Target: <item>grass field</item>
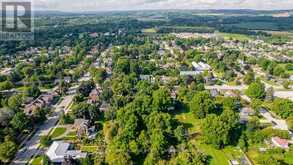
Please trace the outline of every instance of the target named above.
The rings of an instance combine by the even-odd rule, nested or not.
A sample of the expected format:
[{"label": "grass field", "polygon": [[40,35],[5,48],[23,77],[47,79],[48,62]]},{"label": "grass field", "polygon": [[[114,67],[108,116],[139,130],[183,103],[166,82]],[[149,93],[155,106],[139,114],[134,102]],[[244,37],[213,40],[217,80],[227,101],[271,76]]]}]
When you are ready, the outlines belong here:
[{"label": "grass field", "polygon": [[286,163],[291,164],[293,164],[293,152],[292,151],[290,152],[285,153],[284,157],[285,155],[285,158],[284,159]]},{"label": "grass field", "polygon": [[203,144],[198,141],[194,141],[194,142],[199,149],[203,152],[211,157],[210,162],[209,164],[212,165],[229,165],[229,161],[224,152],[223,151],[214,149],[213,147],[205,144]]},{"label": "grass field", "polygon": [[75,131],[70,131],[72,132],[68,132],[68,134],[64,137],[61,139],[65,140],[74,141],[78,139]]},{"label": "grass field", "polygon": [[65,133],[67,129],[65,128],[57,127],[59,128],[55,128],[51,135],[52,139],[54,139],[59,137]]},{"label": "grass field", "polygon": [[220,36],[224,37],[225,40],[231,40],[229,39],[243,41],[251,40],[252,38],[246,35],[240,34],[226,33],[219,33]]},{"label": "grass field", "polygon": [[188,112],[184,113],[178,114],[174,117],[179,121],[187,128],[188,128],[189,133],[192,134],[199,132],[200,132],[200,120],[194,118],[193,114],[191,112]]},{"label": "grass field", "polygon": [[209,165],[229,165],[229,161],[234,160],[238,160],[236,161],[240,162],[241,158],[244,157],[243,153],[236,147],[229,146],[223,149],[219,150],[216,149],[210,145],[205,144],[203,143],[199,140],[193,140],[192,142],[203,152],[211,157]]},{"label": "grass field", "polygon": [[97,151],[97,146],[81,146],[80,150],[84,152],[86,152],[93,153]]},{"label": "grass field", "polygon": [[201,130],[200,131],[201,120],[194,118],[193,114],[190,112],[182,112],[175,115],[175,118],[180,122],[187,128],[188,128],[190,134],[195,134],[197,135],[190,140],[190,141],[197,146],[199,150],[210,156],[210,165],[229,165],[229,160],[238,160],[238,162],[242,156],[243,158],[243,155],[238,148],[234,147],[226,147],[225,149],[219,150],[215,149],[213,146],[209,145],[203,143],[200,136]]},{"label": "grass field", "polygon": [[30,165],[41,165],[42,164],[42,160],[43,160],[42,156],[39,156],[35,158],[31,161]]},{"label": "grass field", "polygon": [[145,33],[157,33],[157,30],[154,28],[149,28],[147,29],[143,29],[142,32]]},{"label": "grass field", "polygon": [[289,64],[289,63],[285,64],[286,63],[282,64],[278,64],[285,69],[288,74],[293,75],[293,70],[288,70],[286,67],[287,64]]},{"label": "grass field", "polygon": [[249,149],[247,153],[248,157],[251,159],[254,164],[257,164],[256,159],[258,158],[259,154],[258,150],[256,149],[258,148],[249,148]]}]

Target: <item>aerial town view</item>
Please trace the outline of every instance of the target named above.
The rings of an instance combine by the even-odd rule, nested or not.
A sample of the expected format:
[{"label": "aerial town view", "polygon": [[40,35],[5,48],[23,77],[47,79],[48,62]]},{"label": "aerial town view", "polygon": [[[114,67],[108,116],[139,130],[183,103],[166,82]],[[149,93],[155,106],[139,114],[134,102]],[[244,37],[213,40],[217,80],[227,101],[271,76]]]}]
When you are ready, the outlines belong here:
[{"label": "aerial town view", "polygon": [[1,0],[0,59],[0,165],[293,165],[293,0],[288,0],[182,0],[57,0],[18,0]]}]

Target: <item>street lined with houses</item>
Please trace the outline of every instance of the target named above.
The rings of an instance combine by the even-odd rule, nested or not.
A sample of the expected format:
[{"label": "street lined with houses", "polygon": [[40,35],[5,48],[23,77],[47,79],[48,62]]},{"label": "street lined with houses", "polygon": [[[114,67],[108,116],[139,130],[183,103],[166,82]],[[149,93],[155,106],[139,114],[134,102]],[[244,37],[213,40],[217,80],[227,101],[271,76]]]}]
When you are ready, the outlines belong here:
[{"label": "street lined with houses", "polygon": [[[47,136],[54,128],[57,124],[60,118],[61,114],[66,113],[70,110],[69,107],[75,95],[77,86],[75,86],[71,88],[70,95],[64,96],[58,104],[52,106],[52,110],[53,110],[51,114],[47,119],[41,126],[37,127],[37,132],[33,133],[32,137],[28,139],[22,143],[21,148],[17,153],[13,161],[12,160],[12,165],[26,165],[35,155],[39,155],[43,153],[44,151],[40,146],[40,138],[43,136]],[[88,79],[88,76],[83,76],[85,77],[80,78],[78,82],[82,83],[84,79]]]}]

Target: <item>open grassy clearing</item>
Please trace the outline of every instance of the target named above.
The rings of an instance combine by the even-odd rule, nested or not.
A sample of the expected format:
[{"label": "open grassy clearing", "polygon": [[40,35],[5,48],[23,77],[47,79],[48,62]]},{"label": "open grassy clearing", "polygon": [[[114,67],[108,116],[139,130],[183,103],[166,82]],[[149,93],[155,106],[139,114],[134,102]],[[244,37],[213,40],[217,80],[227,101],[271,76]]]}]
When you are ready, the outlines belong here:
[{"label": "open grassy clearing", "polygon": [[86,152],[93,153],[97,151],[97,146],[81,146],[80,150],[84,152]]},{"label": "open grassy clearing", "polygon": [[250,36],[241,34],[226,33],[220,33],[217,35],[221,36],[226,40],[231,40],[229,39],[243,41],[252,40],[252,38]]},{"label": "open grassy clearing", "polygon": [[53,139],[57,138],[61,136],[65,133],[67,129],[66,128],[58,127],[54,129],[51,135],[52,139]]},{"label": "open grassy clearing", "polygon": [[293,75],[293,70],[289,70],[287,69],[287,65],[291,63],[285,63],[283,64],[279,64],[281,67],[285,69],[288,74]]},{"label": "open grassy clearing", "polygon": [[215,165],[229,165],[229,160],[238,160],[238,162],[242,156],[243,158],[243,155],[240,150],[236,147],[227,147],[221,150],[216,150],[213,146],[209,145],[203,143],[200,136],[201,128],[200,130],[201,121],[200,119],[196,119],[191,112],[183,112],[178,114],[177,115],[176,113],[175,118],[182,123],[187,128],[188,128],[190,134],[196,134],[196,136],[191,138],[191,143],[195,144],[198,148],[201,151],[210,156],[210,163],[208,164]]},{"label": "open grassy clearing", "polygon": [[210,156],[211,156],[210,163],[208,164],[213,165],[229,165],[229,161],[236,160],[239,162],[242,160],[240,159],[244,157],[244,156],[242,152],[236,147],[232,146],[225,147],[224,149],[219,150],[214,148],[213,146],[205,144],[198,139],[192,141],[200,150]]},{"label": "open grassy clearing", "polygon": [[193,143],[195,143],[198,148],[203,152],[211,157],[210,162],[209,164],[212,165],[229,165],[229,161],[224,152],[220,150],[218,150],[209,145],[204,144],[197,140],[194,140]]},{"label": "open grassy clearing", "polygon": [[31,161],[30,165],[41,165],[43,160],[43,157],[41,156],[39,156],[35,158]]},{"label": "open grassy clearing", "polygon": [[157,33],[157,30],[154,28],[149,28],[147,29],[143,29],[142,32],[145,33]]},{"label": "open grassy clearing", "polygon": [[178,114],[174,117],[184,125],[184,127],[188,128],[189,133],[191,134],[195,133],[200,132],[200,121],[199,119],[195,119],[192,113],[190,112],[186,112],[188,113],[184,113]]},{"label": "open grassy clearing", "polygon": [[247,154],[249,158],[253,163],[253,164],[257,164],[257,162],[256,161],[259,156],[259,153],[257,148],[249,148],[248,152],[247,153]]}]

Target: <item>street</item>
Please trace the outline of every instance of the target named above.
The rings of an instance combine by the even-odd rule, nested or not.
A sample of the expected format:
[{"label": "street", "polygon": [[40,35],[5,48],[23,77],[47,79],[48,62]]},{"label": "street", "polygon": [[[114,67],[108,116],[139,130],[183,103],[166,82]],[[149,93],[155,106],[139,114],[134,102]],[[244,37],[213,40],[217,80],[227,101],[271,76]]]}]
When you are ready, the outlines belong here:
[{"label": "street", "polygon": [[[44,151],[43,149],[39,148],[40,137],[48,135],[52,129],[56,126],[63,111],[66,113],[69,111],[70,104],[71,104],[76,93],[76,90],[79,85],[78,85],[71,88],[70,89],[67,96],[63,97],[61,103],[60,101],[57,105],[53,105],[52,110],[54,110],[51,115],[43,124],[38,127],[36,133],[29,139],[25,140],[22,144],[22,148],[18,150],[11,164],[12,165],[24,165],[28,163],[34,155],[37,155],[43,153]],[[80,84],[83,80],[84,81],[88,80],[88,77],[89,76],[85,75],[79,79],[78,81]]]},{"label": "street", "polygon": [[23,143],[23,147],[19,150],[11,164],[14,165],[23,165],[27,164],[34,155],[36,155],[40,154],[44,152],[43,149],[39,148],[40,137],[43,136],[48,135],[51,129],[53,129],[56,125],[57,124],[63,109],[66,111],[68,108],[74,97],[73,95],[69,95],[69,96],[64,97],[62,101],[57,105],[56,104],[53,108],[54,110],[52,114],[42,125],[38,127],[37,132],[27,141]]},{"label": "street", "polygon": [[[223,90],[236,90],[243,91],[249,87],[244,85],[240,86],[236,86],[222,85],[215,85],[213,86],[205,86],[205,89],[212,90],[210,89]],[[289,99],[293,101],[293,91],[288,91],[290,90],[286,91],[280,90],[280,87],[276,88],[274,86],[274,96],[277,97],[285,99]]]}]

